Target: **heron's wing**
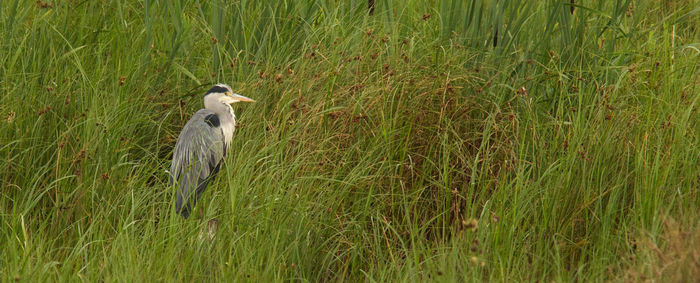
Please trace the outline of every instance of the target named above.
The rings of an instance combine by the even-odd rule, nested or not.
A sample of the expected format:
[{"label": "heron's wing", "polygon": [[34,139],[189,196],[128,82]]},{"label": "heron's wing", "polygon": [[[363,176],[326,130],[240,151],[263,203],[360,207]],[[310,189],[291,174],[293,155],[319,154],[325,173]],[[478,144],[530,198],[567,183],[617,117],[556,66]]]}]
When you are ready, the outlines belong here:
[{"label": "heron's wing", "polygon": [[179,136],[173,152],[173,157],[170,169],[170,184],[176,186],[176,211],[187,219],[191,210],[191,205],[195,203],[219,170],[225,151],[224,136],[217,116],[210,110],[202,109],[195,113],[191,119],[186,123]]}]

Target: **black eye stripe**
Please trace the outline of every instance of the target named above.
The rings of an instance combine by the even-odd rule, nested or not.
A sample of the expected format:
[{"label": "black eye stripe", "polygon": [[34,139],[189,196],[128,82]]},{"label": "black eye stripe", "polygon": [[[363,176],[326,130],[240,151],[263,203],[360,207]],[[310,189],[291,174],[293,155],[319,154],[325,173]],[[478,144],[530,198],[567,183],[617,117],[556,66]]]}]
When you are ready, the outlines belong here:
[{"label": "black eye stripe", "polygon": [[216,86],[216,85],[209,89],[205,95],[206,97],[206,94],[215,93],[225,93],[229,91],[227,88],[220,86]]}]

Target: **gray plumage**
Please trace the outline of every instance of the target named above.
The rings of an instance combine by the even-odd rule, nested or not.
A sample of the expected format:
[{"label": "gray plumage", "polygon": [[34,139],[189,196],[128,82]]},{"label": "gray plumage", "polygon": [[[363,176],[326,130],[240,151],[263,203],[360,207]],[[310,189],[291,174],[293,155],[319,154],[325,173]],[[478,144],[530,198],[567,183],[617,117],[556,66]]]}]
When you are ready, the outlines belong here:
[{"label": "gray plumage", "polygon": [[233,93],[228,85],[217,84],[208,91],[204,97],[205,108],[196,112],[186,124],[179,135],[173,153],[172,163],[170,169],[170,185],[176,187],[176,211],[184,217],[188,218],[194,205],[205,190],[210,181],[214,179],[220,168],[230,144],[235,125],[235,116],[230,104],[241,101],[248,102],[254,102],[252,99]]},{"label": "gray plumage", "polygon": [[[201,109],[187,122],[180,134],[173,153],[173,160],[170,170],[171,174],[170,181],[171,186],[177,179],[176,206],[176,211],[187,218],[191,211],[191,207],[201,196],[210,181],[214,179],[219,170],[226,152],[226,146],[222,129],[220,126],[206,120],[209,115],[216,115],[213,111],[206,109]],[[192,188],[197,188],[192,196]]]}]

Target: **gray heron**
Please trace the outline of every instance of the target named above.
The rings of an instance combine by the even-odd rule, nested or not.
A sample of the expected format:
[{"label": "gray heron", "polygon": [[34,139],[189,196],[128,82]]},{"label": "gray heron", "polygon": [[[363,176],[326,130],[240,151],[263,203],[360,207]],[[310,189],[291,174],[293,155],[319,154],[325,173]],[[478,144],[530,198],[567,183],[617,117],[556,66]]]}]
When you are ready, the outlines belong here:
[{"label": "gray heron", "polygon": [[194,205],[206,188],[208,184],[217,174],[229,148],[235,127],[235,116],[231,104],[238,102],[255,102],[250,98],[234,93],[228,85],[222,84],[216,84],[204,94],[204,108],[197,111],[185,125],[179,135],[173,151],[173,156],[170,171],[170,185],[176,187],[176,212],[188,219]]}]

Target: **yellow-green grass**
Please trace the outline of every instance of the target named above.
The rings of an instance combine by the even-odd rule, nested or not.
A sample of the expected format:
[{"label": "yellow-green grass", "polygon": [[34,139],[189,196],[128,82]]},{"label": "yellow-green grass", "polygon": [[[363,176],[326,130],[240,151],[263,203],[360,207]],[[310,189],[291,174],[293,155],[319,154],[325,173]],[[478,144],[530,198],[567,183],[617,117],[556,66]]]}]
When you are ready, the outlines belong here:
[{"label": "yellow-green grass", "polygon": [[[406,1],[378,0],[372,16],[365,1],[115,1],[1,1],[0,6],[0,275],[3,281],[231,281],[592,281],[689,280],[700,276],[699,222],[700,148],[698,144],[700,89],[700,1],[658,1]],[[234,106],[239,122],[225,165],[187,221],[176,214],[166,172],[177,134],[191,114],[202,107],[203,92],[218,81],[259,102]],[[218,223],[213,240],[203,233],[211,223]]]}]

